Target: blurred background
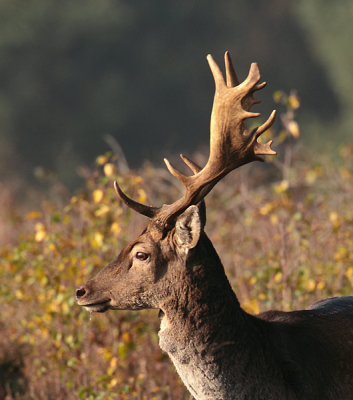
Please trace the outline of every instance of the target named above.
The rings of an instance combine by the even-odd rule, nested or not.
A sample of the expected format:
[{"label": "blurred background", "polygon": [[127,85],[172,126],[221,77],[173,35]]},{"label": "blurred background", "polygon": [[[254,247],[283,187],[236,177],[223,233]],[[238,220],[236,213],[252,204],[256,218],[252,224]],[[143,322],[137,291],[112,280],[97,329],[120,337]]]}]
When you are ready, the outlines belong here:
[{"label": "blurred background", "polygon": [[20,179],[31,180],[45,171],[55,173],[67,189],[74,190],[80,183],[77,167],[92,164],[97,155],[120,146],[130,166],[138,167],[147,159],[160,162],[167,154],[190,153],[208,142],[209,120],[214,89],[213,81],[205,57],[210,52],[221,66],[224,52],[229,49],[240,80],[245,77],[251,62],[258,62],[262,75],[269,85],[259,96],[264,101],[260,107],[264,118],[274,107],[271,94],[278,89],[286,91],[297,90],[303,107],[298,117],[304,141],[312,146],[319,146],[332,140],[334,146],[350,138],[353,121],[353,75],[352,21],[353,5],[344,0],[328,1],[301,0],[294,2],[287,0],[250,1],[230,0],[215,2],[210,0],[169,2],[154,0],[143,2],[116,0],[27,0],[2,0],[0,9],[0,182],[24,187]]},{"label": "blurred background", "polygon": [[180,151],[204,166],[208,157],[209,123],[215,86],[205,56],[210,53],[223,69],[223,53],[229,49],[240,81],[246,78],[251,62],[258,62],[267,87],[255,95],[263,102],[253,108],[263,115],[247,125],[264,123],[273,108],[279,110],[276,124],[261,137],[265,140],[273,139],[277,157],[266,156],[266,162],[249,164],[223,179],[207,197],[207,232],[222,260],[229,280],[243,308],[251,313],[274,309],[291,310],[305,308],[314,301],[331,296],[352,295],[353,277],[353,112],[353,3],[345,0],[221,0],[167,1],[99,0],[1,0],[0,9],[0,400],[192,400],[167,356],[158,348],[158,310],[108,312],[91,315],[76,304],[74,290],[99,272],[146,226],[146,220],[131,212],[117,198],[112,184],[115,179],[128,195],[144,204],[170,204],[181,196],[183,186],[161,165],[164,156],[177,164]]}]

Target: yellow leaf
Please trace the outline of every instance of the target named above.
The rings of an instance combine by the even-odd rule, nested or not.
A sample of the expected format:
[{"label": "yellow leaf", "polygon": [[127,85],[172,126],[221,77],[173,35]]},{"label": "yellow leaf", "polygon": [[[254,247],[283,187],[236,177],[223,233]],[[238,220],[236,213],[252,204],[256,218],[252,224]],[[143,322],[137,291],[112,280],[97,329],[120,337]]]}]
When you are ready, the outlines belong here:
[{"label": "yellow leaf", "polygon": [[257,300],[255,299],[251,300],[248,300],[241,304],[241,307],[247,312],[251,314],[258,314],[260,310],[259,311],[259,306]]},{"label": "yellow leaf", "polygon": [[353,267],[349,267],[345,273],[345,275],[352,284],[353,281]]},{"label": "yellow leaf", "polygon": [[37,224],[36,222],[35,229],[37,232],[45,230],[45,228],[44,224],[43,224],[39,222]]},{"label": "yellow leaf", "polygon": [[329,216],[329,219],[331,223],[332,223],[334,227],[338,227],[340,224],[339,217],[337,213],[338,212],[332,211]]},{"label": "yellow leaf", "polygon": [[324,289],[325,285],[325,282],[323,281],[319,282],[317,285],[317,289],[320,290]]},{"label": "yellow leaf", "polygon": [[274,277],[275,284],[276,283],[280,283],[282,280],[283,275],[282,272],[277,272]]},{"label": "yellow leaf", "polygon": [[33,219],[42,218],[43,215],[42,214],[40,211],[34,211],[30,212],[30,213],[26,215],[26,219]]},{"label": "yellow leaf", "polygon": [[314,170],[310,170],[306,172],[305,179],[308,184],[310,184],[314,183],[317,178],[317,175],[315,171]]},{"label": "yellow leaf", "polygon": [[40,284],[44,287],[47,285],[49,280],[48,280],[47,276],[42,276],[40,279]]},{"label": "yellow leaf", "polygon": [[289,184],[288,180],[283,180],[279,183],[281,184],[276,185],[274,188],[275,193],[278,194],[284,192],[288,189],[289,185]]},{"label": "yellow leaf", "polygon": [[130,334],[128,332],[124,332],[122,335],[122,341],[124,342],[128,342],[130,339]]},{"label": "yellow leaf", "polygon": [[340,167],[339,170],[339,172],[340,174],[343,179],[348,180],[350,177],[350,171],[348,170],[344,167]]},{"label": "yellow leaf", "polygon": [[292,120],[293,121],[289,121],[287,125],[287,129],[292,136],[297,139],[300,135],[300,131],[299,126],[297,122]]},{"label": "yellow leaf", "polygon": [[54,244],[52,242],[48,247],[49,250],[51,251],[55,251],[55,249],[56,249]]},{"label": "yellow leaf", "polygon": [[262,215],[266,215],[267,214],[271,211],[272,211],[273,207],[272,203],[266,203],[263,207],[259,208],[261,209],[259,210]]},{"label": "yellow leaf", "polygon": [[257,279],[254,275],[253,277],[250,278],[249,283],[253,285],[256,283]]},{"label": "yellow leaf", "polygon": [[119,235],[121,232],[121,228],[119,224],[120,223],[114,222],[111,226],[111,232],[115,234],[115,235]]},{"label": "yellow leaf", "polygon": [[278,217],[277,216],[277,215],[272,214],[270,217],[271,223],[274,225],[278,225],[279,221]]},{"label": "yellow leaf", "polygon": [[46,232],[44,231],[40,231],[36,233],[35,236],[35,240],[36,242],[40,242],[45,238],[46,234]]},{"label": "yellow leaf", "polygon": [[102,347],[98,349],[98,353],[102,354],[103,358],[107,361],[107,360],[111,359],[112,355],[112,352],[109,350],[103,347]]},{"label": "yellow leaf", "polygon": [[109,211],[110,213],[110,207],[106,205],[103,204],[100,208],[96,210],[94,214],[96,215],[94,216],[100,217],[108,213]]},{"label": "yellow leaf", "polygon": [[104,156],[105,155],[101,155],[97,157],[96,162],[98,165],[102,165],[106,164],[109,160],[108,157]]},{"label": "yellow leaf", "polygon": [[36,223],[35,228],[36,232],[35,237],[35,241],[40,242],[45,238],[46,234],[45,226],[41,223]]},{"label": "yellow leaf", "polygon": [[103,241],[104,237],[102,233],[98,232],[95,232],[94,236],[91,242],[92,242],[92,246],[95,248],[99,248],[103,245]]},{"label": "yellow leaf", "polygon": [[289,108],[296,109],[298,109],[300,107],[300,103],[299,98],[295,95],[290,95],[287,100],[287,104]]},{"label": "yellow leaf", "polygon": [[43,317],[43,320],[48,323],[49,323],[51,322],[53,318],[51,314],[46,313]]},{"label": "yellow leaf", "polygon": [[342,259],[342,255],[339,251],[335,253],[334,254],[334,260],[337,262],[341,260]]},{"label": "yellow leaf", "polygon": [[53,301],[54,302],[52,302],[47,305],[47,310],[45,311],[50,312],[58,312],[60,311],[59,306],[59,304],[58,303]]},{"label": "yellow leaf", "polygon": [[147,196],[144,190],[140,188],[139,190],[138,188],[138,193],[139,197],[138,200],[140,203],[144,203],[146,201],[147,197]]},{"label": "yellow leaf", "polygon": [[279,90],[273,93],[273,100],[277,103],[278,103],[286,96],[284,92]]},{"label": "yellow leaf", "polygon": [[47,337],[49,333],[49,332],[47,328],[43,328],[39,330],[41,331],[39,332],[43,335],[41,336]]},{"label": "yellow leaf", "polygon": [[34,335],[30,335],[28,341],[30,344],[35,344],[37,340],[37,339]]},{"label": "yellow leaf", "polygon": [[118,359],[116,358],[118,357],[112,357],[110,361],[110,365],[112,368],[116,368]]},{"label": "yellow leaf", "polygon": [[311,291],[315,289],[316,285],[315,281],[313,281],[315,280],[310,278],[306,283],[305,288],[309,291]]},{"label": "yellow leaf", "polygon": [[67,214],[65,215],[64,215],[63,219],[63,223],[67,225],[71,220],[71,216]]},{"label": "yellow leaf", "polygon": [[118,383],[118,379],[116,378],[114,378],[110,381],[109,385],[111,389],[112,388]]},{"label": "yellow leaf", "polygon": [[68,304],[69,303],[63,302],[61,305],[61,307],[63,314],[67,315],[68,313],[69,315],[70,309],[70,308]]},{"label": "yellow leaf", "polygon": [[57,265],[57,269],[60,271],[64,271],[66,268],[65,264],[64,263],[60,263]]},{"label": "yellow leaf", "polygon": [[136,177],[133,177],[132,182],[134,184],[138,184],[143,182],[143,181],[142,177],[138,176],[134,176]]},{"label": "yellow leaf", "polygon": [[95,191],[94,189],[93,195],[93,199],[94,203],[98,203],[103,199],[103,195],[104,195],[102,190],[98,189],[96,189]]},{"label": "yellow leaf", "polygon": [[111,177],[112,175],[116,174],[116,169],[115,165],[111,163],[108,163],[104,165],[104,170],[103,168],[104,173],[107,177]]}]

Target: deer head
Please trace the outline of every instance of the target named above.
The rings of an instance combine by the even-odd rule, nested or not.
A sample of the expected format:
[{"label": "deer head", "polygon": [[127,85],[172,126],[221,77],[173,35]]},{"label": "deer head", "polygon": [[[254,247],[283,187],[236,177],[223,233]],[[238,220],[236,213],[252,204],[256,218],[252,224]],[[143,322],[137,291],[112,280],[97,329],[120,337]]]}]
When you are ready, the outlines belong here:
[{"label": "deer head", "polygon": [[[250,112],[251,106],[260,102],[253,97],[254,92],[264,87],[265,83],[258,85],[260,74],[256,63],[251,64],[248,76],[243,82],[239,84],[228,51],[225,55],[226,82],[221,71],[211,55],[207,57],[215,82],[215,94],[211,117],[210,140],[210,154],[207,164],[202,169],[186,157],[180,156],[195,174],[188,177],[181,173],[165,160],[168,170],[186,187],[184,196],[172,204],[159,207],[149,207],[136,202],[125,195],[115,181],[114,185],[118,195],[127,206],[150,219],[148,226],[138,238],[131,243],[93,279],[87,282],[75,292],[78,303],[90,311],[103,312],[109,309],[125,309],[136,310],[148,308],[162,308],[162,303],[169,298],[176,285],[186,279],[185,266],[191,257],[205,257],[212,247],[203,231],[205,223],[205,210],[203,200],[220,179],[236,168],[253,161],[264,161],[260,156],[276,154],[270,147],[272,141],[262,145],[257,142],[258,137],[273,124],[275,117],[275,110],[265,123],[257,128],[250,130],[246,127],[245,119],[257,117],[261,114]],[[193,273],[204,274],[204,270]]]}]

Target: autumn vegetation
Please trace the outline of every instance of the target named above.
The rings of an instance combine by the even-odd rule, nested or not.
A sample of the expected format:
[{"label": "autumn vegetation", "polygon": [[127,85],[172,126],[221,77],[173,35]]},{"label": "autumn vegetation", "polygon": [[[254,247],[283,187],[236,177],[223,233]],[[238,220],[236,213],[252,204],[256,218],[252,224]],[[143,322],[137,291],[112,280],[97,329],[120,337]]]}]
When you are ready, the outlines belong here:
[{"label": "autumn vegetation", "polygon": [[[121,171],[116,155],[109,153],[97,157],[94,169],[86,172],[86,185],[63,207],[47,200],[42,201],[41,207],[13,220],[13,228],[16,233],[14,243],[0,248],[0,296],[1,300],[0,329],[0,400],[41,400],[186,399],[190,397],[166,355],[159,350],[157,333],[159,328],[157,310],[137,312],[117,311],[91,315],[76,304],[74,294],[76,288],[103,268],[144,226],[144,219],[132,213],[117,200],[112,182],[117,179],[120,186],[138,201],[156,205],[173,201],[180,195],[181,187],[166,171],[147,164],[138,171]],[[304,308],[317,299],[331,296],[352,294],[353,274],[353,206],[353,145],[343,145],[336,151],[312,152],[300,144],[299,131],[294,114],[299,105],[296,95],[277,92],[274,100],[287,106],[282,118],[283,130],[268,132],[265,140],[272,136],[278,157],[267,158],[267,163],[246,166],[238,170],[217,185],[207,199],[208,219],[206,230],[221,257],[231,283],[244,308],[251,313],[277,308],[287,310]],[[205,164],[205,156],[197,153],[193,158],[200,164]],[[17,212],[8,205],[8,215],[13,217]]]}]

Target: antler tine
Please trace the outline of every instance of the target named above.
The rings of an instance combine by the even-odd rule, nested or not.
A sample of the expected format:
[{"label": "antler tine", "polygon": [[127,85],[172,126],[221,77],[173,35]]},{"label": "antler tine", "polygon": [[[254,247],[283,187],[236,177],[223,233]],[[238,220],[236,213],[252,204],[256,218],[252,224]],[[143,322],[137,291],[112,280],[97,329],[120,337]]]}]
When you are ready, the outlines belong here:
[{"label": "antler tine", "polygon": [[[240,84],[238,79],[235,71],[233,65],[229,52],[227,51],[225,54],[226,77],[227,81],[227,86],[230,87],[234,87]],[[252,95],[249,96],[249,101],[244,103],[250,103],[248,104],[243,104],[244,109],[248,110],[255,104],[257,104],[261,102],[261,100],[256,99],[252,97]],[[266,86],[266,82],[264,82],[254,87],[253,92],[257,91],[261,89]]]},{"label": "antler tine", "polygon": [[[270,145],[274,142],[271,139],[269,142],[265,144],[259,143],[257,141],[255,142],[254,149],[254,154],[259,155],[276,155],[277,153],[271,149]],[[270,116],[266,122],[256,129],[255,134],[256,140],[257,140],[258,137],[272,126],[275,120],[276,114],[276,110],[273,110]],[[258,157],[260,161],[264,160],[260,157]]]},{"label": "antler tine", "polygon": [[[228,50],[225,54],[226,77],[227,81],[227,86],[230,87],[234,87],[238,85],[239,85],[239,81],[235,72],[231,58],[229,53]],[[251,93],[244,99],[243,108],[248,111],[249,111],[252,106],[261,102],[260,100],[254,98],[253,96],[253,92],[260,90],[266,86],[266,82],[261,83],[255,86],[254,87]]]},{"label": "antler tine", "polygon": [[[160,207],[147,206],[143,204],[137,202],[129,198],[121,189],[116,181],[114,181],[114,186],[115,190],[119,197],[127,206],[140,214],[150,218],[154,217],[159,213],[162,208]],[[185,163],[192,170],[194,174],[198,173],[202,168],[185,156],[181,154],[180,156]],[[169,171],[176,177],[180,180],[180,173],[173,167],[171,165],[167,160],[165,160],[167,164]],[[204,220],[207,218],[204,216]]]},{"label": "antler tine", "polygon": [[188,176],[185,175],[180,172],[170,163],[168,159],[164,158],[164,161],[170,173],[182,183],[184,184],[184,186],[187,184],[188,180]]},{"label": "antler tine", "polygon": [[230,87],[234,87],[240,84],[238,79],[235,71],[233,65],[229,52],[227,51],[224,58],[225,60],[226,74],[227,86]]},{"label": "antler tine", "polygon": [[114,181],[114,187],[119,197],[128,207],[141,214],[147,217],[151,218],[155,217],[160,209],[160,208],[149,206],[144,205],[135,201],[131,199],[123,193],[118,184],[117,181]]},{"label": "antler tine", "polygon": [[264,82],[258,85],[254,88],[254,91],[257,91],[265,87],[267,84],[268,83]]},{"label": "antler tine", "polygon": [[[199,203],[199,207],[200,217],[203,224],[204,227],[206,224],[207,217],[206,216],[206,207],[204,199],[207,193],[203,195],[203,193],[204,188],[200,193],[201,200]],[[181,154],[180,156],[184,162],[192,170],[194,174],[196,174],[201,171],[202,168],[197,164],[187,157]]]},{"label": "antler tine", "polygon": [[[225,54],[225,62],[226,72],[227,86],[230,87],[234,87],[240,84],[233,66],[232,60],[228,51]],[[248,107],[244,106],[246,107],[243,108],[248,110],[253,106],[251,105],[257,104],[261,102],[261,100],[255,99],[251,96],[251,101]],[[265,82],[264,82],[254,87],[253,92],[257,91],[265,87],[267,83]]]},{"label": "antler tine", "polygon": [[207,57],[206,57],[213,76],[214,78],[216,89],[216,94],[217,92],[217,88],[218,90],[226,86],[223,75],[217,63],[216,63],[210,53]]},{"label": "antler tine", "polygon": [[[203,169],[198,165],[191,160],[182,154],[180,155],[182,159],[189,167],[193,172],[195,175]],[[199,196],[202,202],[204,202],[204,198],[209,192],[212,188],[214,186],[211,186],[209,190],[207,186],[201,190],[198,196]],[[206,214],[204,217],[206,221]],[[212,184],[211,182],[210,186]]]},{"label": "antler tine", "polygon": [[182,154],[180,156],[181,158],[188,167],[192,170],[194,174],[196,174],[201,171],[202,168],[197,164],[187,157]]},{"label": "antler tine", "polygon": [[275,120],[276,114],[276,110],[273,110],[270,116],[266,122],[256,129],[256,134],[257,139],[258,137],[272,126]]}]

